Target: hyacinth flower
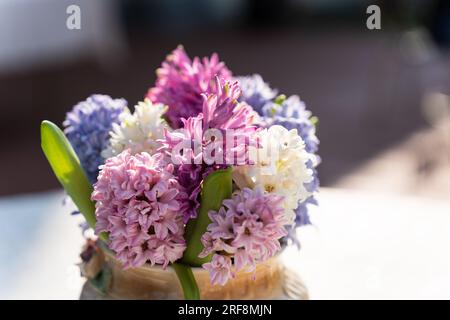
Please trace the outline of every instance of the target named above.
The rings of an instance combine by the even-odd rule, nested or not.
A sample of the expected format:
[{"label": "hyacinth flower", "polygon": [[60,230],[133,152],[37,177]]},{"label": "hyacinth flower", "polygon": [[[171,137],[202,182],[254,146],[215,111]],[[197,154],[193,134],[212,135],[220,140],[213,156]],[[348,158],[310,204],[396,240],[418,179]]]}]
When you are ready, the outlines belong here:
[{"label": "hyacinth flower", "polygon": [[127,103],[124,99],[113,99],[109,96],[96,94],[77,104],[71,111],[67,113],[66,118],[63,124],[65,128],[64,132],[78,156],[83,167],[91,183],[96,181],[99,166],[103,164],[104,160],[101,154],[104,149],[106,149],[109,143],[109,133],[112,128],[113,124],[119,122],[119,116],[126,107]]},{"label": "hyacinth flower", "polygon": [[156,73],[157,77],[154,87],[150,88],[146,96],[150,100],[155,103],[161,103],[168,106],[169,108],[165,116],[170,125],[174,130],[183,126],[182,118],[187,119],[190,117],[196,116],[203,110],[203,101],[202,94],[208,94],[216,90],[216,83],[214,80],[216,76],[224,80],[231,80],[231,73],[222,61],[220,61],[218,55],[214,53],[210,58],[206,57],[201,59],[196,57],[192,60],[189,58],[182,46],[178,46],[166,59]]},{"label": "hyacinth flower", "polygon": [[144,102],[139,102],[135,107],[133,113],[126,107],[119,116],[119,123],[112,123],[112,129],[110,132],[110,140],[107,148],[102,153],[102,157],[107,158],[118,155],[123,151],[128,149],[133,155],[144,151],[154,155],[161,146],[159,140],[163,138],[165,129],[169,128],[162,115],[167,111],[167,106],[160,104],[155,104],[146,98]]},{"label": "hyacinth flower", "polygon": [[208,225],[207,230],[201,238],[204,249],[200,254],[200,258],[213,254],[211,261],[203,264],[203,268],[209,271],[212,283],[224,286],[228,280],[234,277],[234,271],[244,270],[248,272],[254,272],[257,264],[267,260],[281,250],[280,239],[288,234],[284,225],[287,224],[282,203],[283,197],[268,193],[260,189],[251,189],[245,188],[233,194],[232,198],[223,201],[223,206],[217,211],[210,211],[209,216],[212,222]]},{"label": "hyacinth flower", "polygon": [[[200,204],[198,199],[201,183],[210,173],[216,170],[226,168],[228,164],[232,164],[234,159],[227,159],[234,156],[245,159],[248,144],[250,144],[257,129],[254,123],[255,113],[249,105],[237,101],[240,95],[240,89],[237,82],[222,81],[216,76],[215,92],[203,95],[203,105],[202,112],[196,116],[186,119],[182,119],[183,128],[172,132],[166,130],[161,150],[177,162],[176,173],[180,182],[186,189],[189,196],[185,218],[185,222],[196,217]],[[208,139],[204,133],[211,129],[216,130],[222,133],[221,138],[225,138],[227,130],[233,130],[233,135],[237,140],[245,143],[228,147],[223,139]],[[204,162],[202,151],[208,148],[216,150],[215,160],[222,160],[211,163]],[[179,154],[173,154],[174,147],[184,143],[189,146],[197,145],[202,148],[193,148]],[[228,148],[229,152],[224,151]]]},{"label": "hyacinth flower", "polygon": [[263,78],[259,74],[255,74],[250,76],[241,76],[234,78],[237,80],[242,91],[242,94],[239,101],[245,102],[253,107],[255,111],[262,115],[262,109],[266,104],[271,102],[277,95],[277,90],[271,88],[268,83],[264,82]]},{"label": "hyacinth flower", "polygon": [[117,259],[123,263],[124,268],[138,267],[148,262],[152,265],[158,264],[166,267],[180,258],[186,246],[184,235],[183,213],[180,209],[186,194],[183,188],[173,174],[174,165],[165,161],[161,153],[153,156],[146,152],[133,155],[127,150],[118,155],[107,159],[102,167],[91,198],[95,201],[97,222],[95,229],[97,234],[104,232],[109,233],[109,248],[115,251]]}]

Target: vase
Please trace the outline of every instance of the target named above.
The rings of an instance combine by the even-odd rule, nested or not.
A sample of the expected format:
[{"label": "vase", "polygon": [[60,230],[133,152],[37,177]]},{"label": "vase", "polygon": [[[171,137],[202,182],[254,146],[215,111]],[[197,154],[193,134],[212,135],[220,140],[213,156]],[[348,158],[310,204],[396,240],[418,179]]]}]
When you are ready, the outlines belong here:
[{"label": "vase", "polygon": [[[138,299],[142,300],[171,299],[183,299],[183,292],[175,272],[171,267],[164,268],[148,264],[135,268],[123,269],[122,265],[105,246],[91,242],[81,255],[83,261],[81,265],[82,274],[87,279],[80,296],[81,300],[94,299]],[[284,299],[304,300],[308,298],[307,290],[300,278],[295,272],[285,267],[278,255],[258,265],[254,273],[237,272],[234,278],[230,280],[223,286],[211,284],[208,272],[201,268],[192,268],[194,276],[199,287],[201,300],[222,300],[226,299],[241,300],[259,299],[263,300]]]}]

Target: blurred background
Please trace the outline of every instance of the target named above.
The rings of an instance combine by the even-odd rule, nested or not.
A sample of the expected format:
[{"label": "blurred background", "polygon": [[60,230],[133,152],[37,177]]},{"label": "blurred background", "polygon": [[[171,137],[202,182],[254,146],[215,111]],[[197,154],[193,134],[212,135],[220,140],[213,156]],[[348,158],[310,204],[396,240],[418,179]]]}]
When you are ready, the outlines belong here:
[{"label": "blurred background", "polygon": [[[41,120],[49,119],[61,125],[67,111],[74,105],[95,92],[125,98],[131,106],[142,99],[155,80],[155,71],[167,54],[181,43],[190,56],[207,56],[216,51],[235,75],[260,73],[267,82],[287,95],[298,94],[319,119],[318,134],[321,143],[319,153],[324,160],[319,169],[322,186],[352,190],[426,197],[441,200],[450,200],[450,2],[443,0],[391,0],[387,1],[341,0],[154,0],[1,0],[0,5],[0,152],[0,213],[19,212],[18,202],[26,206],[27,217],[39,210],[44,211],[46,203],[27,205],[21,194],[32,194],[60,189],[40,149],[39,125]],[[81,30],[69,30],[66,26],[66,7],[76,3],[81,9]],[[376,3],[381,9],[381,30],[369,30],[366,26],[367,6]],[[10,237],[3,241],[0,259],[8,260],[13,253],[5,243],[18,241],[6,223],[0,231]],[[45,214],[20,219],[19,213],[15,217],[25,230],[31,233]],[[13,268],[12,261],[6,268]]]}]

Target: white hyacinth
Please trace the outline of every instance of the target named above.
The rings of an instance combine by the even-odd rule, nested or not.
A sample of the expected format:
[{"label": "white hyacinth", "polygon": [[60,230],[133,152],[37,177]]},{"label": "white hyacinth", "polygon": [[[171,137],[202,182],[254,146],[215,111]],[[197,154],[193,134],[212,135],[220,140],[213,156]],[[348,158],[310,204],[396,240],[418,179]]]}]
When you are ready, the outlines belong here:
[{"label": "white hyacinth", "polygon": [[127,108],[119,115],[120,124],[114,124],[110,136],[110,146],[102,152],[102,157],[107,158],[117,155],[126,149],[130,149],[132,155],[144,151],[154,154],[161,145],[157,140],[164,138],[164,128],[169,128],[162,116],[168,108],[162,104],[154,104],[146,98],[144,102],[140,102],[135,106],[134,114]]},{"label": "white hyacinth", "polygon": [[295,210],[299,203],[307,199],[312,194],[305,188],[304,184],[311,182],[313,178],[313,173],[311,169],[307,168],[306,164],[309,160],[313,160],[311,155],[305,151],[305,143],[297,133],[296,129],[289,130],[279,125],[274,125],[258,133],[260,140],[260,148],[250,148],[250,158],[254,164],[236,167],[233,176],[235,182],[240,188],[247,187],[253,188],[259,187],[267,192],[276,194],[284,197],[284,206],[288,223],[293,223],[295,216]]}]

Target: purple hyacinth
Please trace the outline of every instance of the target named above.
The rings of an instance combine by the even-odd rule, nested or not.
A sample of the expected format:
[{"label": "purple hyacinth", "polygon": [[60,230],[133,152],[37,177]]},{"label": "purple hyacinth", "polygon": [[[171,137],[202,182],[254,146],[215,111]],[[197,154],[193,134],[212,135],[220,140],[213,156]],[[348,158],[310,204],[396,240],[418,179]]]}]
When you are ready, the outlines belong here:
[{"label": "purple hyacinth", "polygon": [[157,79],[154,87],[149,89],[146,97],[153,102],[160,103],[168,105],[169,109],[165,115],[167,120],[172,128],[176,129],[182,127],[182,118],[186,119],[190,117],[196,116],[202,111],[203,101],[202,94],[205,93],[209,94],[217,89],[214,79],[216,76],[223,80],[231,80],[231,72],[219,58],[215,52],[210,58],[206,57],[201,59],[197,57],[191,60],[182,46],[178,46],[165,60],[157,71]]},{"label": "purple hyacinth", "polygon": [[[237,82],[221,81],[217,76],[215,89],[212,93],[203,95],[203,102],[202,111],[197,116],[182,120],[182,128],[172,132],[166,130],[161,149],[164,153],[177,163],[175,174],[178,178],[181,185],[186,189],[189,196],[188,203],[184,205],[188,207],[184,217],[185,223],[191,218],[196,217],[199,204],[198,196],[201,188],[201,181],[210,173],[218,169],[225,168],[233,159],[227,157],[225,141],[220,139],[210,140],[204,136],[208,129],[215,129],[223,133],[222,138],[226,136],[226,130],[232,130],[236,141],[245,141],[244,144],[238,144],[234,147],[229,149],[232,156],[245,154],[248,150],[249,143],[255,144],[252,140],[257,128],[253,125],[255,113],[249,105],[237,101],[240,95],[240,89]],[[212,145],[222,157],[223,163],[206,163],[203,158],[203,151]],[[175,147],[182,144],[192,146],[196,145],[202,147],[185,150],[180,154],[171,154]]]},{"label": "purple hyacinth", "polygon": [[244,76],[236,77],[237,82],[238,81],[242,91],[242,94],[239,101],[245,102],[251,106],[252,106],[255,111],[261,114],[263,108],[266,104],[271,102],[275,98],[277,94],[277,90],[272,89],[263,79],[259,74],[255,74],[250,76]]},{"label": "purple hyacinth", "polygon": [[65,128],[64,132],[79,158],[82,166],[92,184],[96,181],[99,170],[99,166],[103,164],[104,160],[100,153],[109,145],[109,133],[112,128],[113,123],[119,123],[119,114],[123,111],[127,104],[126,100],[122,99],[113,99],[107,95],[96,94],[89,96],[86,100],[79,103],[67,114],[63,125]]}]

